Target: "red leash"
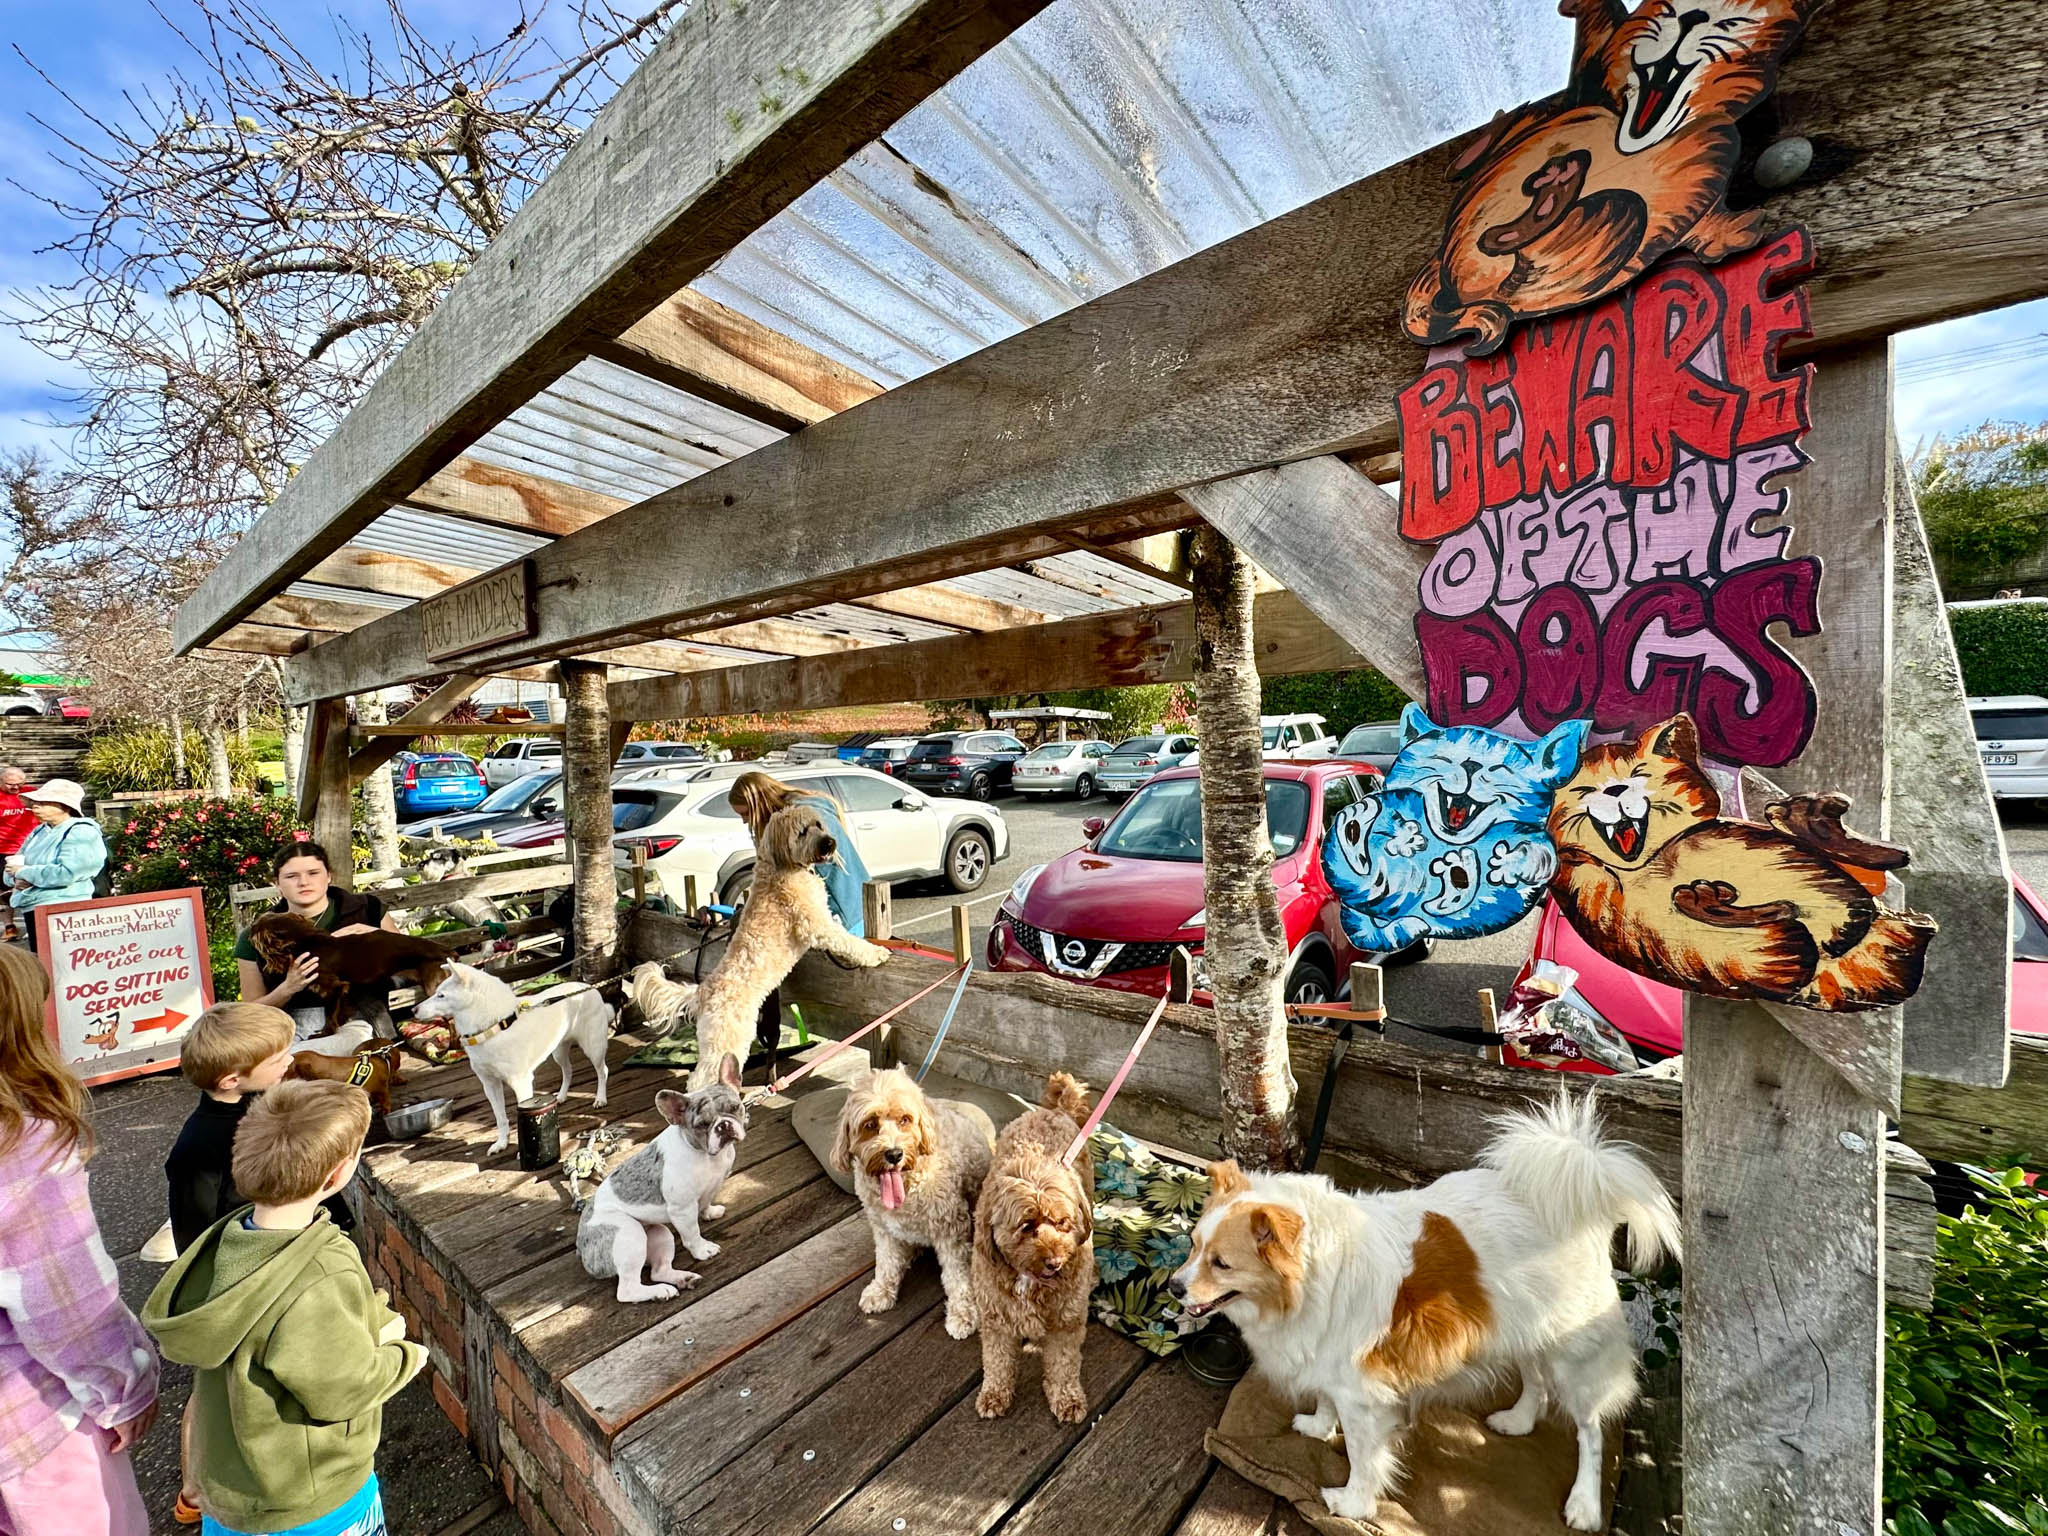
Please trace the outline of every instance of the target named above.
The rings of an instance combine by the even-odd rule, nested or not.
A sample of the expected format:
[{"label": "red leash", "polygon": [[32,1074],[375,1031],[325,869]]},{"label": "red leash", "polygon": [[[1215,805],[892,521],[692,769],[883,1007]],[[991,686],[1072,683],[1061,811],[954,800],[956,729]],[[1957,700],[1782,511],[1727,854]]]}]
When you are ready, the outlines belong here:
[{"label": "red leash", "polygon": [[1186,1002],[1191,994],[1191,963],[1189,953],[1183,948],[1176,948],[1171,958],[1168,989],[1160,997],[1126,1057],[1098,1100],[1094,1109],[1062,1157],[1064,1166],[1071,1167],[1097,1127],[1148,1043],[1169,1001]]},{"label": "red leash", "polygon": [[964,961],[940,977],[849,1035],[831,1044],[830,1048],[787,1075],[773,1080],[767,1086],[766,1092],[779,1093],[872,1031],[900,1014],[915,1003],[945,984],[956,980],[970,967]]}]

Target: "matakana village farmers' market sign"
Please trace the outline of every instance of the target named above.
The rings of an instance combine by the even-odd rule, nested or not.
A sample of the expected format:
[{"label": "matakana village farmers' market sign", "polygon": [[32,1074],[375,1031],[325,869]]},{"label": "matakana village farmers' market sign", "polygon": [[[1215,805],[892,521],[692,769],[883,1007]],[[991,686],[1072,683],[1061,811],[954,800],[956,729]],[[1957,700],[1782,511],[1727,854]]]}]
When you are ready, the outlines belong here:
[{"label": "matakana village farmers' market sign", "polygon": [[208,940],[198,888],[36,907],[38,949],[50,971],[52,985],[48,1024],[64,1058],[88,1085],[169,1068],[179,1060],[182,1039],[190,1024],[212,1001]]}]

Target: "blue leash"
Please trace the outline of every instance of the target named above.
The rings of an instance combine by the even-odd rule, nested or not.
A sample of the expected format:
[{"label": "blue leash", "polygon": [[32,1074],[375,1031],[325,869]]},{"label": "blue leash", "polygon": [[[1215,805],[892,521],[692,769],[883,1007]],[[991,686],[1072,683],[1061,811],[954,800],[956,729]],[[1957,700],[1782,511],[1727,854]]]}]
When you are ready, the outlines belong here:
[{"label": "blue leash", "polygon": [[915,1080],[921,1084],[932,1067],[938,1051],[955,1017],[971,973],[971,959],[963,968],[955,989],[921,1066],[915,1075]]}]

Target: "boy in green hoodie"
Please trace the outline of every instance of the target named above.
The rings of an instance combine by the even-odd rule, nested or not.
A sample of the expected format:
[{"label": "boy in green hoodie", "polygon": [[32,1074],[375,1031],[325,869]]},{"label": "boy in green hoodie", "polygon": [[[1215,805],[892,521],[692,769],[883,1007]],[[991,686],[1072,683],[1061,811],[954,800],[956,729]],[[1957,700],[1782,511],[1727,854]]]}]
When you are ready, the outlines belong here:
[{"label": "boy in green hoodie", "polygon": [[194,1366],[194,1476],[200,1490],[206,1535],[383,1536],[385,1528],[374,1464],[383,1404],[425,1364],[425,1349],[404,1339],[404,1322],[372,1288],[358,1253],[320,1206],[351,1179],[370,1120],[370,1103],[361,1090],[333,1081],[287,1081],[269,1090],[244,1116],[235,1136],[232,1171],[235,1187],[255,1204],[231,1211],[186,1249],[148,1298],[142,1319],[166,1357]]}]

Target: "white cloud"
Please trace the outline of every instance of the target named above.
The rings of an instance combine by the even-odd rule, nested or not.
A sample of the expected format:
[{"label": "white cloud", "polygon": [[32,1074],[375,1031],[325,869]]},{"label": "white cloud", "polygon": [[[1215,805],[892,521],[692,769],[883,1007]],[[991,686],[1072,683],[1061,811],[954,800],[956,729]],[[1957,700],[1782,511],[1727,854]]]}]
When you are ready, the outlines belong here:
[{"label": "white cloud", "polygon": [[1989,366],[1971,367],[1970,349],[2048,336],[2048,300],[2039,300],[1902,334],[1896,339],[1895,358],[1901,375],[1894,396],[1900,442],[1907,452],[1938,434],[1956,435],[1989,420],[2015,420],[2030,423],[2048,420],[2048,340],[2042,352]]}]

